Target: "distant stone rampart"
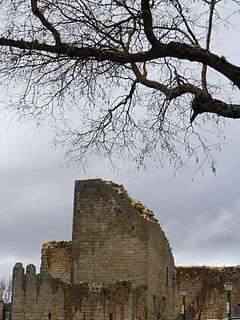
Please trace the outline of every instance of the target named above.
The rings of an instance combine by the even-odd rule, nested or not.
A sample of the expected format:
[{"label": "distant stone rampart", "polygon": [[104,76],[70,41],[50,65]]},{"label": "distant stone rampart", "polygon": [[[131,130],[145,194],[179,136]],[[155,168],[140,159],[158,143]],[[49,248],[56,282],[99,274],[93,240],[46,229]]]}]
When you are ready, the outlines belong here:
[{"label": "distant stone rampart", "polygon": [[237,304],[240,299],[240,267],[223,267],[192,266],[188,267],[177,267],[176,298],[176,314],[177,318],[181,318],[181,311],[182,299],[179,293],[180,288],[184,288],[188,289],[188,294],[186,300],[186,308],[189,319],[195,320],[216,319],[221,319],[225,318],[227,314],[226,305],[226,293],[224,289],[224,284],[227,280],[233,283],[232,300],[232,308],[233,316],[236,316],[237,312]]}]

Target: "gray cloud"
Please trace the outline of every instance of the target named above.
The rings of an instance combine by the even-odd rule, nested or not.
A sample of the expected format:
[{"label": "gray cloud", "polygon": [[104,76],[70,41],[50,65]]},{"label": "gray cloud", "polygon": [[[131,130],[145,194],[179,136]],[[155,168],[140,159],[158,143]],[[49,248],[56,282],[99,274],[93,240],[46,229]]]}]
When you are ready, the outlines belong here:
[{"label": "gray cloud", "polygon": [[0,236],[0,273],[8,273],[14,263],[19,260],[25,263],[33,262],[39,264],[41,244],[45,241],[57,239],[71,239],[73,187],[73,180],[78,179],[101,177],[123,183],[131,196],[138,199],[155,211],[169,238],[176,260],[177,264],[235,264],[239,262],[238,251],[239,243],[240,199],[238,130],[238,124],[233,122],[227,130],[232,145],[226,147],[223,152],[219,154],[219,167],[217,176],[210,174],[193,178],[193,171],[184,171],[175,177],[171,175],[168,168],[158,169],[149,163],[148,170],[129,175],[111,171],[106,163],[92,160],[86,173],[81,169],[71,169],[60,165],[61,161],[61,154],[57,154],[48,141],[49,137],[46,129],[37,130],[30,126],[22,126],[18,125],[0,134],[0,148],[1,152],[0,163],[0,191],[1,213]]}]

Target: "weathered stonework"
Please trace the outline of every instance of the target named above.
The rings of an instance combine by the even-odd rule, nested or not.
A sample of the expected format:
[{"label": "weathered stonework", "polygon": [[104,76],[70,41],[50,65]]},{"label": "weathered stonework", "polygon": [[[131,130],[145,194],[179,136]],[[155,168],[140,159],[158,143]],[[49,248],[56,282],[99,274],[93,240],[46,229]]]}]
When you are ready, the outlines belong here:
[{"label": "weathered stonework", "polygon": [[70,284],[70,270],[71,248],[71,241],[52,241],[43,244],[41,252],[41,269],[43,272],[46,271],[48,275],[54,278],[59,278],[65,282]]},{"label": "weathered stonework", "polygon": [[240,267],[204,267],[177,267],[176,303],[176,317],[182,320],[181,313],[182,298],[179,294],[179,288],[187,288],[189,292],[188,293],[186,303],[186,307],[188,318],[192,320],[219,319],[225,318],[227,313],[226,306],[226,293],[224,289],[224,284],[227,280],[233,283],[232,302],[232,310],[233,316],[237,316],[237,303],[240,299]]},{"label": "weathered stonework", "polygon": [[64,283],[61,279],[53,278],[44,273],[36,274],[36,268],[32,265],[28,265],[25,271],[21,263],[17,263],[14,268],[13,275],[13,285],[12,308],[12,320],[48,319],[69,320],[70,302],[70,292],[69,284]]},{"label": "weathered stonework", "polygon": [[42,250],[41,274],[36,274],[35,267],[31,265],[26,267],[26,273],[21,264],[16,264],[13,274],[12,320],[38,320],[47,319],[70,320],[147,320],[160,319],[169,320],[174,318],[175,312],[175,281],[176,275],[173,257],[166,237],[159,225],[152,212],[144,207],[141,203],[130,198],[122,186],[111,182],[105,182],[101,179],[76,181],[74,199],[73,235],[72,242],[63,241],[44,243]]},{"label": "weathered stonework", "polygon": [[3,299],[4,298],[0,297],[0,319],[3,319],[3,310],[4,304]]}]

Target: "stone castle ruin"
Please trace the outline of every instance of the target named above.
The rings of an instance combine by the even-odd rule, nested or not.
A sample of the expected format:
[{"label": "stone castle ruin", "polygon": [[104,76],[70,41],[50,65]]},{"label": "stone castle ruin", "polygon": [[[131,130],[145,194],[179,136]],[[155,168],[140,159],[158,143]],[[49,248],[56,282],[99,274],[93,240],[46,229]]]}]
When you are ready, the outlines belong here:
[{"label": "stone castle ruin", "polygon": [[72,241],[49,242],[43,245],[40,274],[36,274],[36,268],[32,265],[28,265],[25,270],[20,262],[16,264],[13,271],[12,320],[42,320],[46,319],[59,320],[134,320],[173,319],[175,314],[175,284],[176,278],[174,262],[167,238],[151,211],[145,208],[141,203],[130,198],[122,186],[99,179],[94,180],[76,181],[75,185],[73,226]]}]

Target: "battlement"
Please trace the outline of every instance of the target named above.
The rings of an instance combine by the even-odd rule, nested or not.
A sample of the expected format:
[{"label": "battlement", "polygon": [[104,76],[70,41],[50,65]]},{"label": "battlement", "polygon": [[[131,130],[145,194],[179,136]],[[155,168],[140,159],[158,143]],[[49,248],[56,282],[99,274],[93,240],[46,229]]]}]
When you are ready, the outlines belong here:
[{"label": "battlement", "polygon": [[[32,282],[32,278],[35,278],[39,283],[39,281],[43,281],[46,279],[53,278],[47,271],[46,273],[47,270],[43,268],[41,268],[39,273],[36,272],[36,266],[32,264],[28,264],[25,269],[23,265],[23,264],[19,262],[17,262],[14,267],[13,270],[13,277],[14,281],[18,281],[20,280],[25,282],[25,284],[28,280]],[[59,277],[57,277],[53,280],[58,280],[61,282],[63,282],[63,280]],[[25,286],[24,284],[23,287]]]},{"label": "battlement", "polygon": [[48,313],[55,319],[62,319],[58,316],[65,313],[64,309],[70,311],[70,286],[64,282],[59,278],[53,278],[45,272],[36,273],[36,268],[33,264],[27,265],[25,269],[21,263],[16,263],[13,270],[12,307],[12,320],[18,320],[31,319],[35,317],[34,319],[48,319]]}]

